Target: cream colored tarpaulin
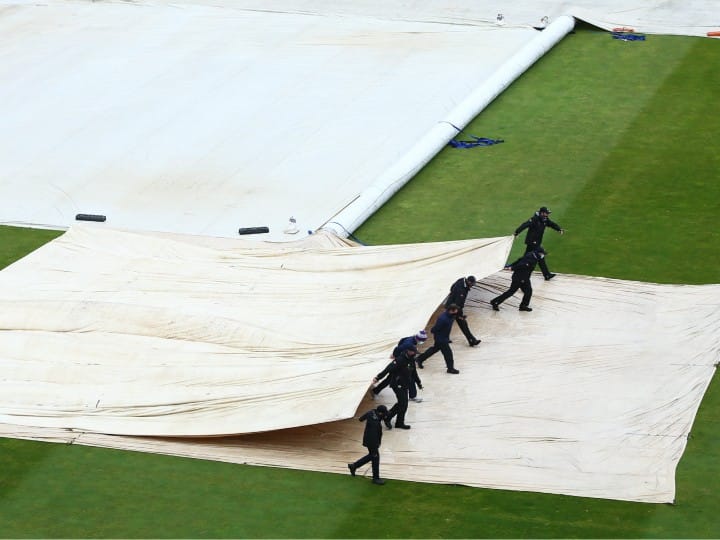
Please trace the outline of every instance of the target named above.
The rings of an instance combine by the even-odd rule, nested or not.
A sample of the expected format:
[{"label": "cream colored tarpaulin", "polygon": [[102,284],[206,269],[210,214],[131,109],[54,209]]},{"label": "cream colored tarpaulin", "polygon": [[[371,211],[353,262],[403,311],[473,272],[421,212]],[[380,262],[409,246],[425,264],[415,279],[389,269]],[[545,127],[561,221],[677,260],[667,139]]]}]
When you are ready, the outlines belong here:
[{"label": "cream colored tarpaulin", "polygon": [[471,271],[483,277],[503,267],[512,237],[399,246],[355,247],[324,233],[302,242],[281,245],[165,234],[134,233],[80,226],[0,272],[0,422],[131,435],[208,436],[266,431],[348,418],[353,416],[373,374],[384,368],[396,340],[420,329],[454,280]]},{"label": "cream colored tarpaulin", "polygon": [[[388,478],[649,502],[671,502],[675,496],[675,469],[684,450],[698,406],[720,359],[720,327],[715,313],[720,300],[720,285],[676,286],[562,275],[550,282],[536,279],[532,313],[517,312],[519,295],[503,304],[499,314],[490,309],[488,301],[508,285],[509,274],[502,272],[482,281],[472,292],[467,307],[470,325],[484,341],[476,348],[469,348],[456,328],[452,339],[460,376],[446,375],[440,353],[428,360],[420,373],[425,387],[422,404],[411,403],[407,420],[413,429],[387,431],[383,440],[381,471]],[[362,455],[362,424],[352,419],[240,437],[190,440],[111,436],[57,428],[40,428],[3,424],[0,428],[2,435],[164,453],[225,461],[333,472],[347,474],[346,463]],[[352,335],[375,323],[377,315],[349,325]],[[378,404],[366,397],[357,409],[359,414]],[[379,402],[392,404],[392,393],[385,389]],[[358,382],[348,393],[361,391],[367,372]],[[369,360],[362,370],[375,369]]]}]

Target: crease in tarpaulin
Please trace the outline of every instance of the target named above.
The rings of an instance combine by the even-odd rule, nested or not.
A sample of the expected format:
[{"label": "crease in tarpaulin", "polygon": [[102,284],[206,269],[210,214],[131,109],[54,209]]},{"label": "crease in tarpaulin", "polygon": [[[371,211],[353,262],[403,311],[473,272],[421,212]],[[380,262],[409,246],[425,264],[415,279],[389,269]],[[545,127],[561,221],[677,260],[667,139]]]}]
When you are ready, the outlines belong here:
[{"label": "crease in tarpaulin", "polygon": [[[95,411],[97,379],[83,397],[83,341],[58,349],[71,356],[71,365],[56,369],[57,353],[40,364],[15,357],[14,351],[23,351],[43,360],[43,340],[33,339],[34,352],[9,332],[0,332],[1,368],[19,380],[34,381],[33,369],[52,376],[53,393],[38,379],[37,388],[3,386],[0,407],[0,435],[57,439],[58,425],[13,426],[7,420],[13,406],[27,413],[38,399],[62,398],[64,376],[75,385],[57,407],[60,412],[93,409],[87,424],[72,426],[76,443],[247,463],[343,473],[357,451],[361,425],[349,417],[382,403],[392,405],[393,396],[385,391],[375,403],[365,396],[370,377],[385,366],[402,324],[409,335],[423,326],[452,281],[470,270],[482,278],[465,305],[470,325],[484,339],[480,347],[468,348],[456,329],[453,340],[460,377],[447,377],[440,355],[429,359],[422,373],[424,403],[409,405],[408,422],[414,426],[410,434],[389,430],[383,439],[383,475],[392,478],[650,502],[668,502],[674,500],[674,474],[701,400],[715,371],[720,331],[709,316],[720,301],[720,285],[662,285],[559,274],[551,283],[536,279],[532,313],[527,316],[504,304],[498,313],[489,308],[489,300],[510,284],[510,273],[500,272],[512,240],[465,241],[455,244],[463,255],[444,259],[434,251],[447,252],[449,246],[428,244],[393,248],[395,265],[360,264],[362,279],[351,281],[378,293],[361,295],[343,309],[365,314],[361,327],[337,316],[320,317],[321,307],[344,304],[328,302],[328,289],[314,279],[294,284],[303,295],[289,303],[287,286],[273,303],[264,298],[247,308],[252,315],[278,317],[276,328],[309,320],[310,325],[302,328],[309,344],[316,341],[319,331],[353,338],[352,346],[368,345],[368,352],[329,367],[324,361],[295,379],[298,393],[286,401],[288,359],[258,394],[227,385],[235,375],[225,347],[217,364],[209,351],[145,351],[127,361],[113,360],[134,383],[113,397],[124,399],[128,406],[109,409],[127,418],[103,418]],[[93,266],[106,268],[97,251],[88,248],[84,259],[72,247],[75,241],[88,247],[126,240],[135,246],[123,255],[135,259],[142,253],[152,253],[153,264],[144,271],[166,281],[178,264],[164,262],[155,248],[168,242],[167,236],[96,230],[71,233],[0,272],[0,301],[11,304],[15,299],[61,295],[71,306],[75,293],[85,302],[88,292],[76,289]],[[238,413],[232,399],[251,406],[253,436],[223,437],[222,444],[212,439],[149,438],[146,424],[129,436],[102,434],[138,422],[155,421],[167,433],[176,425],[208,428],[222,415]],[[322,426],[291,426],[277,424],[278,406],[306,418],[326,418]],[[427,280],[427,265],[402,265],[401,249],[409,249],[408,260],[418,260],[418,251],[425,253],[438,282]],[[162,379],[149,386],[149,368],[163,361],[169,369],[157,375],[167,376],[179,370],[181,376]],[[132,403],[152,406],[151,399],[165,416],[153,418],[137,416]],[[227,305],[218,304],[215,292],[208,298],[213,312],[238,310],[229,293]],[[207,397],[226,391],[215,411],[194,406]],[[149,301],[151,296],[120,289],[118,301]],[[3,327],[24,317],[20,310],[2,310]],[[389,250],[381,247],[348,248],[386,259]],[[400,273],[413,290],[385,288],[383,284],[396,282]],[[93,333],[58,333],[61,339],[91,340]],[[56,273],[44,273],[44,265],[66,270],[67,290]],[[187,264],[198,263],[191,239],[181,239],[192,254]],[[317,306],[296,305],[313,298],[312,287],[317,287]],[[129,354],[128,348],[107,344],[116,355]],[[256,358],[266,369],[271,354]],[[225,242],[215,241],[213,249],[225,250]],[[387,349],[374,347],[387,336]],[[192,404],[174,410],[167,403]],[[272,407],[264,407],[263,395],[274,402]],[[99,404],[111,405],[106,391]],[[327,392],[328,401],[319,400],[317,392]],[[288,312],[276,309],[281,297]],[[319,265],[327,262],[316,247]],[[304,312],[314,313],[311,319],[296,316]],[[171,347],[192,345],[172,340]],[[691,331],[700,324],[704,332]],[[467,411],[462,417],[451,411]]]}]

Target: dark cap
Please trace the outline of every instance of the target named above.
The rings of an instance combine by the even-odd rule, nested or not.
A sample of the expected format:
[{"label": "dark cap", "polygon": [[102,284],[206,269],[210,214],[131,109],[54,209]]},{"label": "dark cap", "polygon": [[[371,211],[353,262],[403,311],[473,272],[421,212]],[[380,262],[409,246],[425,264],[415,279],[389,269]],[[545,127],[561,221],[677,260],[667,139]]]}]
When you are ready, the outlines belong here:
[{"label": "dark cap", "polygon": [[538,212],[541,213],[546,213],[548,214],[553,213],[546,207],[544,206],[540,208]]},{"label": "dark cap", "polygon": [[388,414],[388,410],[386,406],[384,405],[379,405],[375,410],[377,411],[376,412],[385,416]]},{"label": "dark cap", "polygon": [[458,305],[453,303],[452,303],[447,306],[447,310],[458,310],[460,309]]},{"label": "dark cap", "polygon": [[467,282],[473,284],[477,282],[475,276],[471,275],[466,278]]}]

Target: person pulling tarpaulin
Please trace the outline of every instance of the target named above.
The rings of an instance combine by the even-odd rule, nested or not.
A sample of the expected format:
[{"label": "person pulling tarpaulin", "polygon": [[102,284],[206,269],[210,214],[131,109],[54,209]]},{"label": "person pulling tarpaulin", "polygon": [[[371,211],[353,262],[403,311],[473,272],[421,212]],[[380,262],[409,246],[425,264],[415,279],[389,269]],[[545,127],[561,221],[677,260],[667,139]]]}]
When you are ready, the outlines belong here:
[{"label": "person pulling tarpaulin", "polygon": [[410,429],[411,426],[405,423],[405,416],[408,406],[409,388],[412,380],[414,381],[421,390],[422,388],[422,383],[415,368],[415,357],[417,353],[417,348],[413,346],[406,349],[381,372],[374,378],[373,383],[381,379],[388,373],[390,376],[390,385],[396,395],[397,401],[389,411],[387,418],[384,421],[387,429],[392,429],[391,421],[393,417],[397,417],[395,427],[401,429]]},{"label": "person pulling tarpaulin", "polygon": [[[420,330],[415,335],[406,337],[399,340],[397,345],[393,351],[390,358],[394,360],[398,358],[401,353],[412,347],[417,347],[423,344],[427,339],[427,334],[424,330]],[[381,382],[371,389],[371,396],[374,401],[381,391],[389,385],[391,381],[391,377],[389,373]],[[409,399],[416,402],[422,402],[422,398],[417,395],[417,386],[415,380],[411,379],[409,390]]]},{"label": "person pulling tarpaulin", "polygon": [[[518,236],[523,230],[527,229],[525,240],[526,247],[525,254],[541,249],[545,254],[542,243],[545,228],[549,227],[557,231],[562,235],[566,231],[556,223],[549,219],[549,215],[551,212],[547,207],[543,206],[529,219],[521,224],[514,232],[514,236]],[[544,258],[539,259],[539,265],[544,276],[545,280],[550,280],[557,275],[550,271]]]},{"label": "person pulling tarpaulin", "polygon": [[452,304],[456,305],[459,309],[456,319],[457,324],[471,347],[478,345],[482,341],[474,336],[469,327],[467,321],[467,317],[464,313],[463,310],[468,294],[476,282],[476,278],[472,275],[460,278],[452,284],[448,297],[445,302],[446,309]]}]

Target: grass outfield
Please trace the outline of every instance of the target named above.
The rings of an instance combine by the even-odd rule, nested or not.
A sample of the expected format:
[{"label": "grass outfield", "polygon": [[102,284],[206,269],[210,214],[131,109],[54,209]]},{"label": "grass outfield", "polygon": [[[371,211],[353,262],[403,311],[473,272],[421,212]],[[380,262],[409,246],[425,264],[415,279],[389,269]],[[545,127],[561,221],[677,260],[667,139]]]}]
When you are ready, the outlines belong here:
[{"label": "grass outfield", "polygon": [[[705,39],[649,36],[646,42],[621,42],[585,27],[562,42],[489,107],[467,130],[474,135],[505,138],[505,144],[483,149],[444,151],[356,234],[371,244],[444,240],[509,234],[542,203],[569,232],[562,237],[549,230],[546,242],[551,270],[658,282],[720,283],[720,244],[717,223],[720,192],[720,119],[718,102],[720,42]],[[703,401],[688,447],[678,469],[676,505],[658,505],[393,481],[381,488],[348,476],[252,467],[111,450],[0,439],[0,535],[7,537],[644,537],[720,537],[720,514],[715,507],[720,475],[717,454],[720,444],[720,390],[715,380]],[[55,236],[45,231],[0,228],[0,267]],[[562,288],[562,275],[553,283]]]}]

